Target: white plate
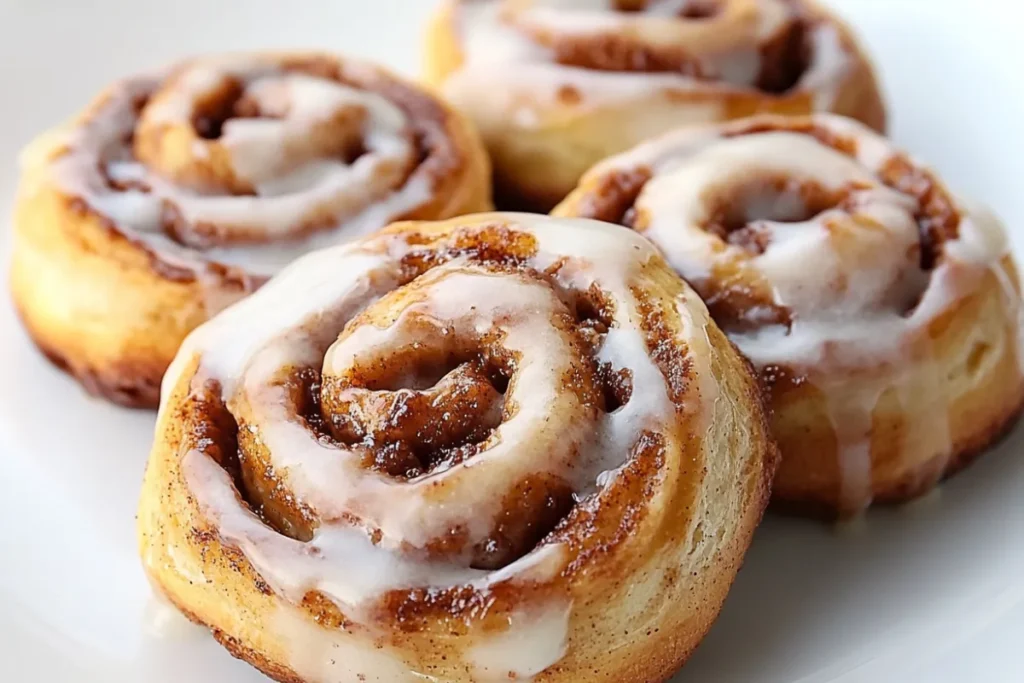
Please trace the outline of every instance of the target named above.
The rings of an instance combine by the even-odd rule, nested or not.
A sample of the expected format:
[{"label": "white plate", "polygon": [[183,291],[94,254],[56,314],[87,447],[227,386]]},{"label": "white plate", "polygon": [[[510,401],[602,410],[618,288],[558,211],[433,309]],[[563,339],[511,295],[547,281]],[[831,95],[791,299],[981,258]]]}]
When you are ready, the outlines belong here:
[{"label": "white plate", "polygon": [[[1006,442],[933,496],[900,510],[873,511],[858,528],[837,531],[808,521],[767,519],[718,623],[676,682],[734,683],[1024,681],[1019,645],[1024,637],[1024,484],[1024,429]],[[87,398],[34,352],[18,327],[5,295],[0,306],[0,648],[0,681],[173,682],[185,681],[257,682],[261,675],[227,656],[209,637],[154,610],[135,552],[134,518],[137,490],[149,446],[153,416],[114,408]],[[137,0],[3,0],[0,4],[0,209],[7,215],[16,177],[15,154],[34,132],[74,112],[110,79],[196,51],[315,45],[368,56],[413,73],[428,0],[268,0],[145,2]],[[1024,158],[1021,154],[1024,90],[1020,86],[1022,8],[1015,1],[847,0],[835,2],[858,25],[877,57],[893,105],[895,139],[943,172],[952,185],[991,204],[1011,226],[1018,253],[1024,253]]]}]

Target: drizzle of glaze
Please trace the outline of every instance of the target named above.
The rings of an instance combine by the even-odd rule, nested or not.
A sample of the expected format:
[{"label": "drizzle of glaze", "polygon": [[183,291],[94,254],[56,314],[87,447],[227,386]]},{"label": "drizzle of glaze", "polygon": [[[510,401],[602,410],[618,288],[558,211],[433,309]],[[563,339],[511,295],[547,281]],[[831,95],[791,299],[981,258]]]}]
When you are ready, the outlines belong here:
[{"label": "drizzle of glaze", "polygon": [[567,648],[566,636],[570,614],[568,610],[549,609],[537,614],[522,613],[509,616],[508,628],[500,634],[474,646],[469,654],[476,680],[498,682],[511,680],[528,682],[548,668],[550,662],[562,660]]},{"label": "drizzle of glaze", "polygon": [[[838,116],[822,114],[810,118],[811,125],[853,145],[850,152],[827,145],[796,128],[768,126],[751,131],[741,125],[678,130],[596,165],[582,182],[641,171],[648,179],[630,208],[633,226],[658,245],[674,268],[701,291],[714,282],[746,283],[741,295],[751,300],[720,322],[736,345],[758,368],[785,367],[821,390],[836,439],[841,480],[840,507],[850,515],[871,504],[873,411],[888,391],[905,407],[929,404],[930,421],[909,423],[900,438],[920,455],[919,463],[934,458],[938,465],[921,476],[939,478],[953,452],[947,407],[942,401],[943,372],[937,368],[928,328],[964,298],[976,293],[983,278],[994,277],[1000,282],[1007,317],[1021,322],[1023,308],[1007,263],[1008,243],[999,221],[982,208],[960,201],[957,235],[941,244],[941,255],[933,268],[925,268],[918,215],[925,211],[917,198],[885,184],[880,177],[888,162],[905,158],[880,136],[860,124]],[[726,197],[733,225],[719,228],[721,197]],[[755,233],[754,245],[731,241],[738,229]],[[789,319],[778,323],[765,315],[773,309],[786,309]]]},{"label": "drizzle of glaze", "polygon": [[[373,616],[374,604],[391,591],[422,588],[441,590],[465,585],[484,592],[501,585],[546,585],[565,571],[570,555],[563,543],[544,542],[500,569],[476,569],[465,552],[434,556],[426,548],[454,528],[466,529],[466,546],[486,538],[497,522],[502,491],[525,475],[547,471],[571,483],[578,500],[610,486],[643,433],[677,420],[680,410],[702,430],[710,428],[718,387],[706,360],[696,362],[694,400],[676,406],[643,337],[643,316],[632,288],[657,250],[636,233],[603,223],[520,214],[495,214],[493,218],[530,237],[537,248],[520,266],[546,278],[483,268],[459,255],[400,288],[402,262],[422,248],[407,233],[390,233],[304,256],[253,295],[228,309],[190,334],[164,379],[164,403],[198,356],[191,392],[203,392],[214,382],[228,410],[256,437],[293,497],[313,509],[320,522],[309,541],[296,540],[274,530],[239,500],[231,476],[200,448],[182,453],[181,467],[187,487],[224,542],[239,549],[275,593],[285,597],[274,624],[296,643],[290,665],[308,681],[347,681],[360,672],[370,680],[436,680],[394,652]],[[279,380],[283,371],[321,365],[324,377],[338,377],[409,348],[422,350],[480,336],[499,338],[502,351],[518,359],[507,389],[504,419],[474,457],[437,472],[401,481],[361,466],[351,446],[320,440],[301,419]],[[529,680],[562,659],[566,649],[572,601],[556,593],[510,614],[506,626],[468,644],[463,658],[477,681]],[[597,287],[607,299],[613,320],[593,356],[629,373],[638,389],[613,412],[587,409],[563,386],[579,352],[549,322],[565,310],[571,295]],[[334,633],[312,623],[295,606],[311,591],[319,591],[355,622],[355,632]],[[707,312],[700,303],[679,301],[669,314],[679,316],[689,355],[710,355]],[[384,323],[371,324],[356,316],[382,307],[397,312]],[[488,226],[487,215],[466,225]]]},{"label": "drizzle of glaze", "polygon": [[[379,228],[429,201],[434,187],[426,174],[414,172],[419,152],[407,113],[382,95],[342,82],[291,69],[275,56],[239,55],[200,59],[164,73],[137,76],[113,85],[80,119],[26,148],[21,161],[37,180],[83,202],[119,232],[147,249],[172,268],[192,273],[207,286],[211,315],[239,297],[218,292],[219,273],[228,268],[261,282],[303,253],[343,242]],[[195,121],[210,100],[227,99],[237,89],[250,112],[230,113],[213,139],[203,139]],[[359,64],[346,64],[346,69],[370,77]]]},{"label": "drizzle of glaze", "polygon": [[[454,3],[464,64],[444,82],[444,94],[471,115],[485,132],[512,122],[525,130],[537,126],[543,112],[557,111],[559,117],[570,117],[579,112],[620,105],[641,98],[694,93],[688,120],[675,123],[711,123],[725,117],[725,106],[706,94],[757,94],[757,81],[764,65],[763,47],[803,18],[797,3],[786,0],[734,0],[721,3],[721,10],[710,17],[686,18],[684,2],[650,2],[638,11],[622,12],[607,0],[486,0]],[[854,58],[835,26],[826,21],[811,22],[807,37],[810,62],[788,93],[809,93],[815,110],[828,110],[833,106]],[[700,75],[681,70],[647,70],[634,65],[628,69],[601,69],[559,62],[555,46],[559,42],[594,46],[592,52],[601,52],[606,41],[627,40],[651,50],[677,53],[683,47]]]},{"label": "drizzle of glaze", "polygon": [[274,627],[287,636],[285,644],[290,655],[290,667],[305,681],[320,683],[410,683],[439,682],[438,678],[414,670],[396,653],[386,646],[377,643],[335,638],[327,629],[310,620],[308,616],[291,607],[286,607],[279,610],[274,619]]}]

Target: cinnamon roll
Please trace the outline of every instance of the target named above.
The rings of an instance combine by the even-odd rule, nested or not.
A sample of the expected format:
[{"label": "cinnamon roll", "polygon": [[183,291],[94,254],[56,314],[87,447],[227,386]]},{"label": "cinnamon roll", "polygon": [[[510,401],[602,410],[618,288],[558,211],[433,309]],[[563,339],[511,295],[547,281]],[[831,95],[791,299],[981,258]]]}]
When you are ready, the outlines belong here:
[{"label": "cinnamon roll", "polygon": [[884,107],[872,66],[847,25],[812,0],[447,0],[428,29],[426,79],[478,123],[492,157],[499,205],[547,211],[573,188],[584,171],[603,158],[623,151],[648,138],[683,125],[712,123],[762,112],[795,115],[827,111],[854,117],[877,129],[885,129]]},{"label": "cinnamon roll", "polygon": [[471,125],[431,95],[377,67],[324,54],[237,55],[196,59],[161,72],[133,77],[111,86],[71,123],[40,137],[24,152],[22,181],[15,216],[12,286],[15,303],[29,333],[45,354],[94,393],[125,405],[156,407],[160,378],[187,333],[218,310],[246,295],[299,254],[375,230],[398,218],[442,218],[490,208],[489,168],[484,149]]},{"label": "cinnamon roll", "polygon": [[404,222],[362,241],[304,256],[253,295],[190,334],[166,376],[156,437],[144,484],[138,520],[144,566],[159,590],[234,653],[279,681],[321,683],[340,681],[662,681],[683,662],[715,618],[765,505],[776,459],[755,376],[709,317],[703,303],[669,268],[651,245],[631,231],[595,222],[513,214],[481,214],[439,223]]},{"label": "cinnamon roll", "polygon": [[838,116],[820,115],[808,118],[761,117],[708,128],[676,131],[597,165],[554,214],[597,218],[630,226],[656,243],[670,262],[703,296],[714,318],[759,371],[768,391],[783,462],[774,486],[774,499],[793,508],[846,515],[859,511],[873,501],[901,501],[923,493],[994,441],[1017,416],[1023,399],[1020,284],[1003,229],[992,213],[956,198],[932,172],[859,123]]}]

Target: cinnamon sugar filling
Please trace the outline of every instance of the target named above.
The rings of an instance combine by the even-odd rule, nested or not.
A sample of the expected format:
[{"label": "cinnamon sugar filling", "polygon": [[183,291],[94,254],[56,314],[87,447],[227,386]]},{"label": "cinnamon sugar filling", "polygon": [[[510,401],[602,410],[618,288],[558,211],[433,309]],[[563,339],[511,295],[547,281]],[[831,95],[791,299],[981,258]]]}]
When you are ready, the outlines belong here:
[{"label": "cinnamon sugar filling", "polygon": [[[323,445],[359,453],[361,467],[403,482],[439,475],[480,455],[493,445],[496,430],[517,413],[518,407],[509,397],[509,388],[516,383],[522,358],[504,347],[502,335],[490,330],[472,338],[462,338],[454,327],[435,328],[435,321],[425,321],[421,333],[410,327],[415,341],[395,352],[361,358],[342,375],[322,372],[317,365],[285,369],[277,383],[285,388],[290,409]],[[553,325],[563,330],[575,358],[562,378],[562,391],[576,395],[587,414],[613,413],[632,400],[633,372],[596,357],[605,337],[616,325],[610,297],[596,284],[585,290],[564,289],[557,281],[562,262],[541,273],[527,264],[537,249],[530,236],[497,225],[450,236],[444,243],[414,247],[403,259],[402,287],[416,287],[419,280],[449,263],[476,264],[487,272],[522,278],[547,290],[557,303]],[[500,570],[539,547],[592,494],[553,474],[537,473],[512,484],[502,501],[493,531],[481,542],[466,546],[468,536],[459,528],[425,548],[428,555],[469,555],[472,569]],[[196,423],[223,425],[216,433],[206,430],[200,438],[229,456],[218,459],[236,483],[246,505],[278,532],[301,541],[310,541],[320,523],[317,514],[289,491],[287,479],[270,464],[269,455],[260,439],[259,426],[235,422],[225,406],[204,407]],[[646,333],[647,343],[680,398],[691,369],[681,355],[669,357],[674,339],[657,314],[646,313],[653,325]],[[395,306],[388,297],[351,320],[337,338],[357,334],[362,325],[374,325],[371,315],[376,308]],[[637,452],[647,456],[663,447],[660,435],[651,432]]]}]

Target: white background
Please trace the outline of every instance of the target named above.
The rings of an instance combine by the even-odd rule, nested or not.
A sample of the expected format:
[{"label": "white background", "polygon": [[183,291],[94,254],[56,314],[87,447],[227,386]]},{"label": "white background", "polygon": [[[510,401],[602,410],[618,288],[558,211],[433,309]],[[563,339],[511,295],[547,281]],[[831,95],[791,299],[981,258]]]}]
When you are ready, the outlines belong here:
[{"label": "white background", "polygon": [[[810,522],[770,518],[763,527],[719,622],[677,681],[728,683],[904,682],[909,683],[1024,682],[1024,457],[1024,429],[937,494],[904,509],[873,512],[858,527],[835,530]],[[135,554],[133,513],[152,428],[152,415],[123,411],[84,397],[71,382],[48,367],[27,344],[4,296],[0,308],[0,681],[173,682],[184,681],[257,682],[260,675],[233,660],[201,632],[182,625],[153,606]],[[0,0],[0,212],[7,216],[16,178],[15,154],[34,133],[73,113],[110,79],[193,52],[272,47],[321,47],[369,57],[415,75],[421,28],[431,0],[243,0],[143,2],[139,0]],[[957,189],[990,203],[1008,223],[1020,254],[1024,245],[1024,159],[1021,155],[1024,99],[1021,76],[1024,13],[1016,0],[959,2],[937,0],[849,0],[832,2],[858,25],[879,62],[892,106],[894,136],[900,144],[933,163]],[[7,262],[5,234],[0,259]]]}]

